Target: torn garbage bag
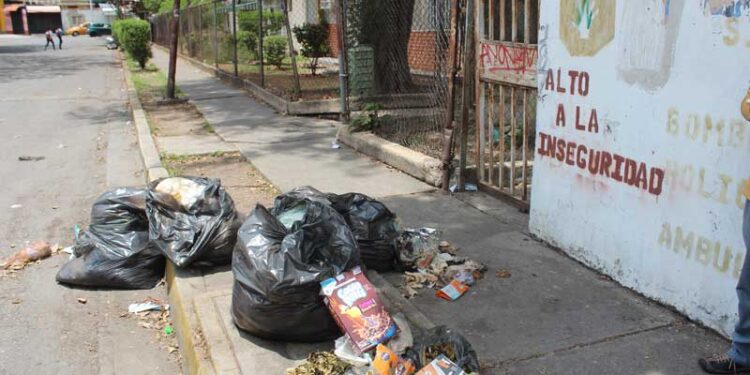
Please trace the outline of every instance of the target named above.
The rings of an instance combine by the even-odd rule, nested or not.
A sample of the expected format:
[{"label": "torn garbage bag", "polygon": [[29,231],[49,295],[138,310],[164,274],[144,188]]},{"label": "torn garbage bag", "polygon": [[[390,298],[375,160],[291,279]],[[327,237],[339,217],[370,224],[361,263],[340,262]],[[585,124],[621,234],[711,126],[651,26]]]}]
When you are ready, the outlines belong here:
[{"label": "torn garbage bag", "polygon": [[327,195],[333,206],[345,219],[357,240],[359,245],[362,262],[366,267],[381,272],[389,271],[394,269],[398,260],[398,242],[401,232],[396,216],[382,203],[365,195],[357,193],[348,193],[340,195],[332,194]]},{"label": "torn garbage bag", "polygon": [[479,363],[476,353],[467,339],[457,332],[445,326],[437,326],[423,333],[415,338],[413,347],[407,350],[406,357],[410,359],[415,363],[417,368],[421,368],[428,365],[442,354],[468,373],[479,371]]},{"label": "torn garbage bag", "polygon": [[152,182],[149,186],[149,192],[146,206],[149,223],[149,233],[151,242],[178,267],[186,267],[192,264],[201,265],[222,265],[230,263],[232,250],[236,241],[236,233],[239,222],[233,201],[221,185],[219,180],[197,177],[171,177]]},{"label": "torn garbage bag", "polygon": [[[293,213],[297,219],[289,221],[289,228],[263,206],[257,205],[239,230],[232,265],[234,280],[232,303],[232,313],[235,324],[241,329],[259,337],[278,340],[311,342],[329,340],[341,336],[339,329],[323,302],[320,292],[320,282],[359,264],[359,253],[355,239],[342,217],[326,203],[314,197],[282,195],[278,198],[272,212],[281,215]],[[283,202],[293,203],[286,211]]]},{"label": "torn garbage bag", "polygon": [[91,223],[87,229],[81,233],[73,248],[74,259],[65,264],[58,273],[56,279],[61,283],[81,286],[136,289],[145,289],[154,287],[164,275],[165,260],[160,251],[149,243],[148,226],[145,207],[147,194],[145,189],[120,188],[102,194],[93,205],[91,213]]}]

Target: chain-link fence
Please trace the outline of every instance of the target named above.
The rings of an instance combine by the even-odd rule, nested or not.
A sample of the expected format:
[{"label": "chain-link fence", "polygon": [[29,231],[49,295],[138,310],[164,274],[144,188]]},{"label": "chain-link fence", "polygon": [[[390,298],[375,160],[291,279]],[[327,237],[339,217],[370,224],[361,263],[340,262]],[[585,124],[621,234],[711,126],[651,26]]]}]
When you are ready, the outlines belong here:
[{"label": "chain-link fence", "polygon": [[[225,72],[253,82],[274,94],[289,100],[331,99],[339,97],[338,55],[337,28],[330,0],[236,0],[207,3],[185,7],[180,12],[179,53],[215,66]],[[171,14],[161,14],[152,17],[154,42],[166,47],[170,39]]]},{"label": "chain-link fence", "polygon": [[[452,16],[456,0],[236,0],[194,5],[180,11],[180,53],[255,83],[274,94],[289,100],[340,99],[340,58],[347,61],[349,96],[352,122],[387,139],[431,156],[440,157],[449,98],[450,54],[453,43],[452,22],[462,25],[463,11],[455,21]],[[155,43],[169,46],[171,13],[152,17]],[[456,91],[456,103],[461,106],[460,87]],[[463,40],[462,27],[455,27]]]},{"label": "chain-link fence", "polygon": [[[351,110],[364,109],[365,114],[352,114],[352,120],[355,124],[364,121],[379,136],[434,157],[440,157],[442,152],[443,134],[448,106],[449,60],[452,43],[451,20],[453,0],[346,0],[344,4],[346,45],[348,53]],[[373,110],[378,110],[376,122]]]}]

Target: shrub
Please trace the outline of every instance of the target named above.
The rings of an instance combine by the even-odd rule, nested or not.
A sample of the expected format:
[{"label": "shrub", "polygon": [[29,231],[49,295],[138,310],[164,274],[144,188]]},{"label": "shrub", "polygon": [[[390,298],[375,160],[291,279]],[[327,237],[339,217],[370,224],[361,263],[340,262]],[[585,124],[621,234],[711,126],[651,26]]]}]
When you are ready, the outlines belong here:
[{"label": "shrub", "polygon": [[325,56],[329,53],[328,38],[328,24],[324,22],[320,24],[315,24],[305,23],[302,27],[293,27],[293,32],[298,41],[302,46],[301,51],[302,55],[311,59],[310,64],[311,73],[315,76],[318,63],[318,58]]},{"label": "shrub", "polygon": [[286,37],[279,35],[272,35],[264,38],[263,49],[264,56],[266,60],[269,64],[275,65],[277,68],[281,69],[282,61],[286,55],[287,39]]},{"label": "shrub", "polygon": [[147,60],[152,56],[150,41],[151,34],[150,31],[150,26],[148,22],[140,19],[127,19],[125,20],[116,21],[113,30],[117,35],[117,40],[122,46],[125,52],[133,59],[137,61],[141,69],[145,68]]}]

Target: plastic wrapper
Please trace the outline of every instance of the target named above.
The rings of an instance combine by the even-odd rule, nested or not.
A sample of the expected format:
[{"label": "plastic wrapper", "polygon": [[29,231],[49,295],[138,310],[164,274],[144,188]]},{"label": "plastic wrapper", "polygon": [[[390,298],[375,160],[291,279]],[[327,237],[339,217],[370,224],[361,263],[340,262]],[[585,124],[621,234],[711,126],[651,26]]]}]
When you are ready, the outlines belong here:
[{"label": "plastic wrapper", "polygon": [[415,367],[411,360],[401,358],[401,357],[383,344],[379,344],[376,349],[376,354],[372,364],[372,366],[375,371],[375,375],[412,375],[415,371]]},{"label": "plastic wrapper", "polygon": [[261,205],[257,205],[239,230],[232,266],[235,281],[233,290],[232,313],[235,324],[241,329],[259,337],[289,341],[321,341],[334,339],[341,336],[341,332],[323,302],[320,292],[320,282],[359,264],[359,253],[355,239],[343,218],[326,201],[294,191],[278,197],[272,211],[283,216],[289,209],[303,209],[304,214],[288,222],[289,227],[285,226],[275,215]]},{"label": "plastic wrapper", "polygon": [[327,194],[335,209],[343,215],[357,240],[359,245],[362,262],[366,267],[381,272],[393,270],[398,262],[398,242],[401,230],[396,217],[384,204],[365,195],[357,193],[348,193],[343,195]]},{"label": "plastic wrapper", "polygon": [[461,367],[454,363],[444,355],[439,355],[439,356],[423,368],[418,371],[415,375],[468,375]]},{"label": "plastic wrapper", "polygon": [[56,276],[57,282],[80,286],[137,289],[153,288],[163,276],[165,267],[165,260],[160,251],[150,244],[146,211],[146,203],[147,191],[142,189],[120,188],[102,194],[93,205],[91,213],[91,222],[88,228],[81,233],[73,249],[74,258],[63,266]]},{"label": "plastic wrapper", "polygon": [[149,224],[150,241],[168,258],[178,267],[186,267],[192,264],[216,266],[230,263],[239,223],[238,216],[232,199],[217,180],[198,177],[171,177],[152,182],[149,186],[149,193],[146,206]]},{"label": "plastic wrapper", "polygon": [[364,275],[359,267],[355,268],[322,282],[322,292],[325,297],[325,302],[339,325],[346,334],[352,344],[361,354],[390,339],[397,333],[397,326],[381,302],[374,287]]},{"label": "plastic wrapper", "polygon": [[440,233],[437,229],[431,228],[420,228],[418,229],[407,229],[403,231],[399,240],[401,249],[399,253],[400,262],[409,270],[422,269],[428,268],[434,257],[440,254],[439,247],[439,241]]},{"label": "plastic wrapper", "polygon": [[422,368],[429,365],[430,363],[441,355],[443,355],[468,373],[478,373],[480,368],[476,353],[469,342],[462,335],[455,331],[444,326],[437,326],[427,331],[416,337],[414,346],[407,351],[406,357],[413,361],[417,368]]}]

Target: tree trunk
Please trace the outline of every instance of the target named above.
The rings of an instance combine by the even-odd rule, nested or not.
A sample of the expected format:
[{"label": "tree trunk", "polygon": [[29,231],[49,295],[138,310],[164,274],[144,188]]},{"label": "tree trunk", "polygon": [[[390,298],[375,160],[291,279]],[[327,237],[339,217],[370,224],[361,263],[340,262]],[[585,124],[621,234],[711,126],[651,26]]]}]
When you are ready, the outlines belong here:
[{"label": "tree trunk", "polygon": [[399,93],[406,92],[412,87],[412,81],[408,59],[408,43],[411,32],[414,13],[415,0],[379,0],[377,7],[376,30],[369,30],[378,36],[372,39],[375,55],[375,73],[379,91],[383,93]]}]

